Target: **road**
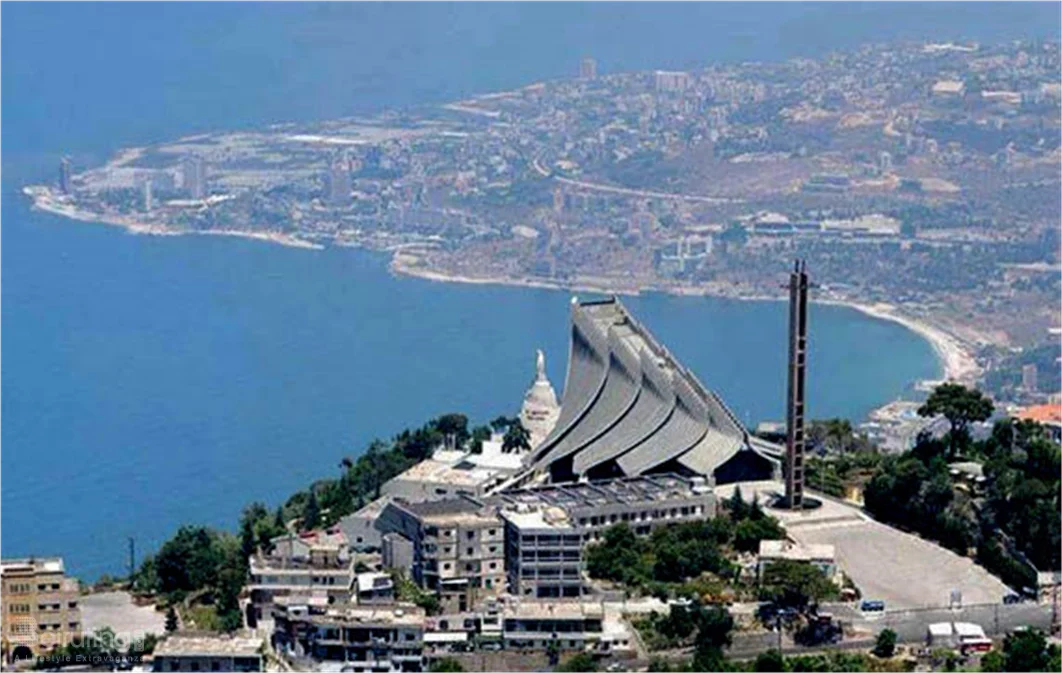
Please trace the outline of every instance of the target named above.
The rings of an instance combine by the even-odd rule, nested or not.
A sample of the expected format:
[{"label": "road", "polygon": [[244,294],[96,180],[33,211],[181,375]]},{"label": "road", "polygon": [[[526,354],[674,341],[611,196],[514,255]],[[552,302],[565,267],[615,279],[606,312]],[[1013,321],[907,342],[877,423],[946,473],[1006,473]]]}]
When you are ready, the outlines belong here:
[{"label": "road", "polygon": [[536,155],[531,162],[532,168],[542,176],[547,178],[552,177],[558,182],[581,190],[611,193],[632,197],[682,201],[692,203],[740,203],[744,200],[722,197],[715,197],[652,191],[620,187],[606,184],[590,182],[555,176],[552,171],[543,165],[541,155]]}]

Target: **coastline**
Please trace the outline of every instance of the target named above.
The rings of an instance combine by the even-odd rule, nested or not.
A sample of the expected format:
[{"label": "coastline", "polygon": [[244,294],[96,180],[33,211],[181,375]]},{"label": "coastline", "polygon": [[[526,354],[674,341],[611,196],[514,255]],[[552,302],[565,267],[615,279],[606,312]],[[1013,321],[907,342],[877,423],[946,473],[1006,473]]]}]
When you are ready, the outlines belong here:
[{"label": "coastline", "polygon": [[[647,292],[659,292],[676,296],[707,296],[746,301],[783,301],[782,296],[746,295],[723,292],[704,287],[652,286],[610,287],[587,281],[565,282],[526,278],[469,276],[450,274],[420,266],[420,258],[405,252],[394,252],[389,263],[389,271],[398,275],[436,282],[493,285],[634,296]],[[882,302],[872,304],[846,299],[823,298],[814,302],[848,307],[871,317],[899,324],[916,333],[930,344],[942,369],[941,379],[969,384],[975,381],[983,370],[968,347],[945,329],[923,317],[916,317],[904,313],[902,307]],[[322,250],[325,246],[282,232],[231,230],[181,230],[155,224],[145,224],[130,220],[104,217],[53,201],[46,189],[27,185],[22,191],[33,200],[33,208],[79,221],[92,222],[124,228],[130,234],[160,236],[200,235],[237,237],[296,248]]]},{"label": "coastline", "polygon": [[[848,307],[871,317],[896,323],[915,333],[929,343],[942,370],[941,379],[971,385],[983,371],[970,349],[945,329],[923,318],[904,314],[901,307],[886,303],[869,304],[851,300],[826,298],[812,300],[816,303]],[[713,291],[708,288],[651,286],[618,290],[584,283],[566,283],[554,281],[508,278],[476,277],[453,275],[420,267],[411,262],[420,259],[408,254],[394,254],[389,267],[393,273],[435,282],[448,282],[472,284],[488,284],[634,296],[646,292],[659,292],[676,296],[707,296],[744,301],[784,301],[783,297],[748,295],[736,295]]]},{"label": "coastline", "polygon": [[318,250],[324,249],[323,245],[281,232],[236,230],[232,229],[201,230],[177,229],[157,224],[147,224],[121,218],[111,218],[95,214],[53,201],[44,191],[34,187],[23,187],[23,193],[31,198],[33,203],[32,208],[77,221],[96,223],[121,228],[133,235],[168,236],[199,235],[237,237],[282,245],[287,247]]}]

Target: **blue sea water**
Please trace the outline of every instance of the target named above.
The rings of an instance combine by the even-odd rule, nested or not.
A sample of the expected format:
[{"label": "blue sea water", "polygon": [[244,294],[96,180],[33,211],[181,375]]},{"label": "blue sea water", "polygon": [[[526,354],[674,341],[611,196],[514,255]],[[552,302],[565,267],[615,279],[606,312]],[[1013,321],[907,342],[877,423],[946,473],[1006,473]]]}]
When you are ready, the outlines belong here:
[{"label": "blue sea water", "polygon": [[[1058,5],[667,5],[454,5],[120,4],[4,4],[0,9],[2,78],[2,165],[0,453],[0,552],[5,556],[59,554],[83,578],[123,571],[127,535],[149,551],[186,521],[232,528],[242,506],[255,499],[275,504],[313,479],[336,473],[340,458],[435,414],[459,409],[479,421],[515,411],[532,376],[534,348],[545,348],[554,384],[563,385],[569,295],[547,290],[442,284],[390,276],[383,257],[344,249],[309,251],[216,237],[144,237],[31,211],[19,191],[24,184],[52,179],[60,155],[71,155],[76,166],[92,165],[119,147],[168,139],[192,132],[337,116],[443,100],[570,74],[584,54],[594,55],[602,71],[784,58],[896,37],[1001,39],[1057,34]],[[747,422],[782,417],[785,316],[783,305],[645,295],[628,301],[639,317]],[[816,305],[811,314],[810,414],[857,418],[940,369],[928,345],[909,331],[842,308]]]}]

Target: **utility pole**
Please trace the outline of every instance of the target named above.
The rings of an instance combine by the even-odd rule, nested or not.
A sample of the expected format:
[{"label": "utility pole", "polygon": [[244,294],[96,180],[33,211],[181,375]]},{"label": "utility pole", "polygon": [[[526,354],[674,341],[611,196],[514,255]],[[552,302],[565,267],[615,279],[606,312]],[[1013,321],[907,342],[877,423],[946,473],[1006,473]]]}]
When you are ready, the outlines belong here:
[{"label": "utility pole", "polygon": [[135,570],[135,542],[134,537],[130,536],[128,538],[128,549],[129,557],[128,576],[131,589],[132,586]]}]

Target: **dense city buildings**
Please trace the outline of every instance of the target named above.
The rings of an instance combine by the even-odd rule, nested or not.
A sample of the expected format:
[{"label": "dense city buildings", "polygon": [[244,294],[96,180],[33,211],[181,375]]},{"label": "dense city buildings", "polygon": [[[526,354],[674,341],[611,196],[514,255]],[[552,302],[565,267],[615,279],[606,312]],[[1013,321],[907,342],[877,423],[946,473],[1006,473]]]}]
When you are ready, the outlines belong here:
[{"label": "dense city buildings", "polygon": [[58,558],[24,558],[0,560],[0,634],[3,640],[3,659],[5,663],[47,655],[81,637],[82,633],[82,619],[79,605],[80,594],[78,581],[65,575],[63,559]]},{"label": "dense city buildings", "polygon": [[[930,325],[965,356],[952,363],[951,374],[968,381],[1021,348],[1041,346],[1060,319],[1053,302],[1060,285],[1056,199],[1059,159],[1059,44],[1049,40],[945,47],[913,41],[867,46],[830,57],[759,63],[715,64],[689,70],[600,73],[592,58],[578,64],[578,77],[540,82],[429,108],[236,133],[220,133],[120,153],[109,163],[61,180],[59,187],[26,188],[38,206],[131,226],[178,232],[225,230],[302,245],[350,245],[388,252],[399,273],[507,282],[748,297],[779,296],[777,276],[793,257],[806,258],[822,284],[822,299],[855,303]],[[153,209],[129,194],[152,180]]]}]

